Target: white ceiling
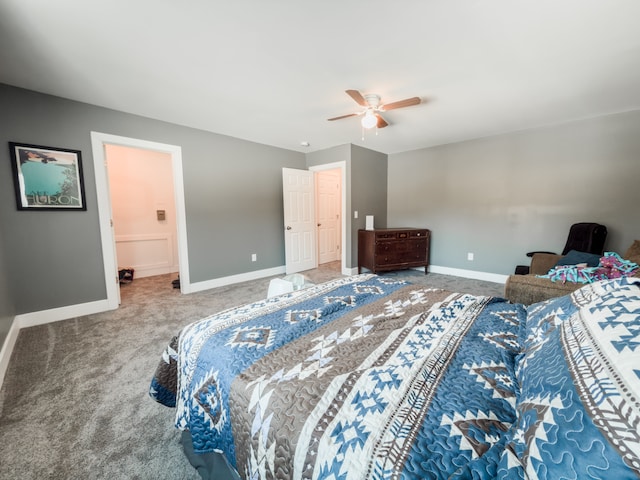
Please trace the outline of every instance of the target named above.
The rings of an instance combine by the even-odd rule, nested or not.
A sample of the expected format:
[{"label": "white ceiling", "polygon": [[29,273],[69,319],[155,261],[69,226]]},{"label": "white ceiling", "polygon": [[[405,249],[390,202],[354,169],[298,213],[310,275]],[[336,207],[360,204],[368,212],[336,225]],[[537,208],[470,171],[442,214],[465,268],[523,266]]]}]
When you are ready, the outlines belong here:
[{"label": "white ceiling", "polygon": [[[512,131],[640,108],[640,0],[318,0],[314,2],[299,0],[0,0],[0,82],[28,89],[293,150],[307,152],[352,142],[387,154]],[[358,117],[331,122],[326,119],[359,110],[345,89],[380,94],[384,103],[419,95],[423,104],[385,113],[389,127],[362,135]]]}]

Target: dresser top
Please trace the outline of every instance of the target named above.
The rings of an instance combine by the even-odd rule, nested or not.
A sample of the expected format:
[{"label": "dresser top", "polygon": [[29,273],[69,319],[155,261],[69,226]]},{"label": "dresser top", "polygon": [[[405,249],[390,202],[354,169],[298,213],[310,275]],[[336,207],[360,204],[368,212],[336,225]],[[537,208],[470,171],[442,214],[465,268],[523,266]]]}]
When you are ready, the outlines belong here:
[{"label": "dresser top", "polygon": [[407,231],[424,230],[428,230],[425,228],[406,227],[408,228],[377,228],[370,230],[364,229],[360,229],[360,231],[384,232],[390,232]]}]

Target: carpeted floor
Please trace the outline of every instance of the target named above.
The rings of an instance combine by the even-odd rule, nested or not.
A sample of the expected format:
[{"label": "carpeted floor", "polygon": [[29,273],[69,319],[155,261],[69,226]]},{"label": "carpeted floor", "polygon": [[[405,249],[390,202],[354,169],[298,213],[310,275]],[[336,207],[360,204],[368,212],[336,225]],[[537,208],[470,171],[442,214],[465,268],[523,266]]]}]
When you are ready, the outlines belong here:
[{"label": "carpeted floor", "polygon": [[[122,305],[116,310],[24,329],[20,331],[0,393],[0,479],[190,479],[200,478],[185,458],[179,440],[180,434],[173,426],[174,411],[155,403],[148,395],[149,383],[166,343],[185,325],[219,310],[265,298],[271,278],[257,280],[183,296],[171,285],[174,275],[161,276],[141,278],[121,287]],[[504,285],[410,270],[384,274],[398,276],[414,282],[455,291],[494,296],[502,296]],[[318,283],[339,277],[339,264],[333,263],[304,273],[311,282]]]}]

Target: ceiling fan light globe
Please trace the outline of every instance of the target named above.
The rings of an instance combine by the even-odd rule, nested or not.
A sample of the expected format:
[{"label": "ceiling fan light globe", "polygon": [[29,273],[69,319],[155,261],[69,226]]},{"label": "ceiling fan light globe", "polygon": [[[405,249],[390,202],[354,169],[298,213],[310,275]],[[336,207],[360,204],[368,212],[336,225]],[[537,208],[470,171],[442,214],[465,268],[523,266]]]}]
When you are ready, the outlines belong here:
[{"label": "ceiling fan light globe", "polygon": [[376,117],[371,111],[367,111],[361,121],[363,128],[368,129],[374,128],[377,124],[378,121]]}]

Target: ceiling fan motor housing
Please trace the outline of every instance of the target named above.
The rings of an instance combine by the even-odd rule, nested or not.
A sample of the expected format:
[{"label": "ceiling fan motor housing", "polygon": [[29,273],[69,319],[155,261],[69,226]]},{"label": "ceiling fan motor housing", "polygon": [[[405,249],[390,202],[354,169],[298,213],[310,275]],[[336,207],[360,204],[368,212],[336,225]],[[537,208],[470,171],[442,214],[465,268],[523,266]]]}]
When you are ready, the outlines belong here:
[{"label": "ceiling fan motor housing", "polygon": [[381,98],[379,95],[375,94],[365,94],[364,97],[368,105],[373,108],[376,109],[379,107]]}]

